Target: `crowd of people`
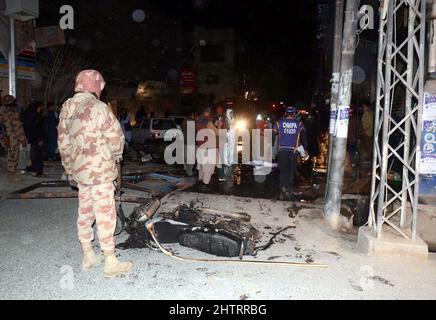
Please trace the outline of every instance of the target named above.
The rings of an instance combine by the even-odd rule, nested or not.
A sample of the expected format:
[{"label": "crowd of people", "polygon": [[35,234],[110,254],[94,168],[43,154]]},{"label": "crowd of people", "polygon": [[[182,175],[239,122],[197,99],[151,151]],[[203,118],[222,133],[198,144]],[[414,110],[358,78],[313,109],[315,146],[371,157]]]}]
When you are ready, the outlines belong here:
[{"label": "crowd of people", "polygon": [[44,171],[44,160],[53,161],[57,159],[57,138],[58,112],[55,105],[50,102],[47,106],[47,111],[45,114],[43,103],[35,101],[23,108],[18,107],[15,97],[8,95],[4,95],[1,101],[0,122],[0,142],[8,154],[7,164],[9,181],[14,182],[19,180],[18,171],[31,173],[33,176],[43,178],[47,177]]},{"label": "crowd of people", "polygon": [[[280,174],[279,191],[279,199],[293,199],[294,178],[301,163],[315,164],[316,158],[320,156],[320,148],[322,132],[319,115],[316,107],[312,105],[307,111],[303,112],[292,106],[286,107],[283,114],[273,121],[264,113],[259,114],[256,120],[256,128],[260,130],[261,138],[265,129],[272,129],[273,134],[271,144],[268,148],[264,149],[264,138],[260,140],[259,148],[261,153],[265,150],[272,152],[271,159],[277,162]],[[352,178],[358,178],[359,170],[362,163],[370,162],[372,157],[374,122],[374,112],[368,102],[364,101],[358,106],[354,103],[350,110],[345,174],[350,174]],[[207,128],[217,133],[221,129],[226,129],[227,135],[234,133],[233,109],[225,110],[218,107],[212,115],[210,107],[206,109],[199,117],[195,117],[196,121],[196,131]],[[201,191],[207,191],[212,176],[217,168],[218,174],[218,181],[225,181],[229,178],[224,172],[231,172],[229,164],[223,164],[217,158],[215,167],[209,160],[210,165],[197,164]],[[226,145],[220,147],[217,140],[216,149],[219,156],[226,152]],[[185,169],[188,174],[192,174],[193,165],[185,165]],[[197,141],[197,147],[203,145],[204,141]],[[226,142],[234,141],[234,137],[230,138]],[[200,153],[199,161],[203,160]]]},{"label": "crowd of people", "polygon": [[[241,133],[236,128],[233,109],[218,107],[214,110],[210,107],[206,107],[200,115],[193,113],[190,118],[186,119],[182,127],[185,141],[185,156],[184,169],[189,176],[193,175],[195,166],[198,171],[199,190],[203,192],[209,191],[212,177],[217,172],[217,181],[222,182],[234,180],[232,166],[238,158],[236,157],[238,138]],[[274,140],[276,142],[277,152],[275,152],[280,172],[280,199],[292,199],[293,179],[297,166],[297,158],[302,155],[306,160],[309,155],[308,150],[312,151],[315,147],[308,144],[308,132],[298,114],[297,109],[293,107],[287,107],[283,116],[274,125],[262,118],[255,122],[260,131],[261,139],[258,145],[252,145],[253,149],[257,146],[259,155],[266,151],[271,153],[269,158],[264,155],[263,159],[270,159],[272,164]],[[195,147],[190,144],[187,125],[189,121],[194,121],[197,138],[195,142]],[[197,134],[203,129],[207,129],[214,134],[215,141],[208,141],[209,137]],[[263,140],[265,129],[272,129],[273,139]],[[191,154],[196,154],[196,164],[187,161],[186,157]],[[316,124],[310,125],[308,120],[311,135],[316,129]],[[271,144],[264,150],[264,141]],[[318,144],[312,141],[313,144]]]},{"label": "crowd of people", "polygon": [[[230,179],[231,171],[231,166],[234,161],[236,141],[236,132],[233,109],[218,107],[214,110],[210,107],[205,107],[201,113],[194,112],[183,122],[182,126],[185,148],[185,153],[184,168],[188,176],[193,176],[196,167],[198,172],[199,189],[204,192],[208,191],[213,174],[218,170],[218,181],[224,182]],[[214,133],[214,141],[209,141],[207,136],[196,139],[195,143],[189,140],[188,126],[189,122],[193,123],[193,128],[197,133],[204,129],[208,129],[210,133]],[[188,161],[189,155],[193,155],[192,161]],[[195,133],[192,138],[196,137]]]}]

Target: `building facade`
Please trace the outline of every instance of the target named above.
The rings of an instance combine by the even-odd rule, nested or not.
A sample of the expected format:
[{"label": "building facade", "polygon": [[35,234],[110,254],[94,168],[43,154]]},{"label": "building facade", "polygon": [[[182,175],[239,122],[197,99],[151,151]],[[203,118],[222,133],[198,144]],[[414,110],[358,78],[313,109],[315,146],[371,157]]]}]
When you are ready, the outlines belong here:
[{"label": "building facade", "polygon": [[238,90],[239,78],[235,69],[235,31],[232,29],[206,29],[202,27],[196,27],[194,33],[193,42],[194,40],[194,53],[193,51],[195,69],[197,73],[196,80],[197,93],[202,94],[215,96],[215,99],[219,101],[231,98],[238,94]]}]

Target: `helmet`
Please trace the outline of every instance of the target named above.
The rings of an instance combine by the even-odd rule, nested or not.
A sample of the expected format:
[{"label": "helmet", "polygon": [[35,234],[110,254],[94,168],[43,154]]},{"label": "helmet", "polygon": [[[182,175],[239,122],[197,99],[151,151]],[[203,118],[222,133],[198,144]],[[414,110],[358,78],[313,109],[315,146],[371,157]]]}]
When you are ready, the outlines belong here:
[{"label": "helmet", "polygon": [[285,113],[288,114],[295,114],[296,112],[296,108],[292,106],[287,106],[285,110]]},{"label": "helmet", "polygon": [[75,83],[75,92],[79,92],[86,93],[84,92],[95,93],[100,93],[103,89],[106,83],[101,73],[95,70],[83,70],[76,76]]},{"label": "helmet", "polygon": [[6,95],[2,97],[1,104],[5,106],[10,106],[15,104],[16,102],[16,100],[14,96],[10,95]]}]

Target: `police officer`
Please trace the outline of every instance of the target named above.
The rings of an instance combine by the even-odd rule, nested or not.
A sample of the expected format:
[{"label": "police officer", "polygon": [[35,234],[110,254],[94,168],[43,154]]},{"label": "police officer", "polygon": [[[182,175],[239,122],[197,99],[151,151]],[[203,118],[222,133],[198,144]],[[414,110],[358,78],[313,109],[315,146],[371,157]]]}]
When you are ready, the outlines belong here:
[{"label": "police officer", "polygon": [[280,194],[279,199],[283,200],[287,199],[292,201],[292,195],[294,180],[294,174],[296,170],[298,155],[306,156],[305,151],[307,148],[306,135],[302,133],[306,130],[302,122],[302,121],[296,119],[296,108],[289,106],[291,107],[286,107],[284,117],[279,120],[273,127],[273,133],[278,135],[278,165],[280,172]]}]

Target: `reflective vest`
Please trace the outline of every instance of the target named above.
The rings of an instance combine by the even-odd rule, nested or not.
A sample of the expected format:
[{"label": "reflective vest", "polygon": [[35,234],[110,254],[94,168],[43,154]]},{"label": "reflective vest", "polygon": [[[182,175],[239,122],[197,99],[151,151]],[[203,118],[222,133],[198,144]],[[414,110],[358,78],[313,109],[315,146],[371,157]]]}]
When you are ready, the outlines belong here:
[{"label": "reflective vest", "polygon": [[275,124],[274,129],[278,133],[279,142],[278,140],[279,146],[279,150],[292,150],[295,152],[297,147],[301,144],[300,137],[301,131],[306,130],[302,122],[295,119],[290,119],[282,118]]}]

